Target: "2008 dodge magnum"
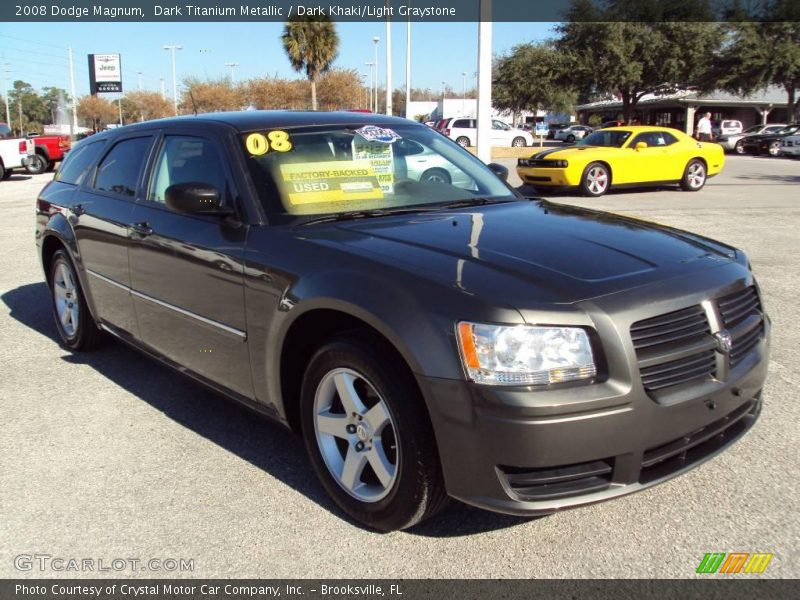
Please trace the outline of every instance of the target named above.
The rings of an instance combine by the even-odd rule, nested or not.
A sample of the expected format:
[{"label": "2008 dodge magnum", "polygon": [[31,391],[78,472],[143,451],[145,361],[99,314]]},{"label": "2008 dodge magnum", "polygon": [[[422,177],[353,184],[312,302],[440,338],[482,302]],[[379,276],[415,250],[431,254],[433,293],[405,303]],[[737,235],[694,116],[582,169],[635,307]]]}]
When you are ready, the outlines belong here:
[{"label": "2008 dodge magnum", "polygon": [[524,515],[544,514],[637,491],[685,471],[730,445],[752,426],[760,412],[771,328],[753,275],[743,252],[707,238],[637,220],[522,197],[503,181],[507,173],[501,165],[486,165],[431,129],[402,119],[352,113],[241,112],[145,122],[97,135],[79,143],[38,198],[36,235],[60,339],[71,350],[89,350],[109,334],[301,433],[320,482],[345,513],[379,531],[406,528],[434,514],[449,496],[491,510]]}]

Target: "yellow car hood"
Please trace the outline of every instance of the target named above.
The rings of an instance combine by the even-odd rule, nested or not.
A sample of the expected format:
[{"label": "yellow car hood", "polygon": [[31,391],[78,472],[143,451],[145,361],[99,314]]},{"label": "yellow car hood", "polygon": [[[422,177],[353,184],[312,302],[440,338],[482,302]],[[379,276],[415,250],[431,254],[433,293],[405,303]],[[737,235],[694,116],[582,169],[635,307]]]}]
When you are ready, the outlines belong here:
[{"label": "yellow car hood", "polygon": [[574,145],[564,148],[552,148],[541,151],[532,155],[529,159],[568,160],[572,160],[583,159],[588,161],[616,156],[622,151],[618,148]]}]

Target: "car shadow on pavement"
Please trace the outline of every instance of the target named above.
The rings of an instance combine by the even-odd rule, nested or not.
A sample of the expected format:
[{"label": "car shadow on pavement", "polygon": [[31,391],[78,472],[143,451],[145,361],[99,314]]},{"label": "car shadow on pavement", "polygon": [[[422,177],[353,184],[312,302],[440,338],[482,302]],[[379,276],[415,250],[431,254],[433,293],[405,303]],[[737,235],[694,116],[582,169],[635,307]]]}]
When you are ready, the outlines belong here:
[{"label": "car shadow on pavement", "polygon": [[[98,351],[83,353],[68,352],[62,359],[68,363],[86,365],[161,412],[171,419],[266,472],[338,517],[360,527],[339,510],[324,490],[314,474],[301,439],[282,426],[236,403],[226,399],[120,342],[111,340]],[[411,529],[408,533],[429,537],[462,536],[509,527],[527,521],[522,518],[500,515],[478,510],[454,501],[447,511],[426,523]],[[55,342],[59,342],[52,319],[47,286],[44,282],[24,285],[6,292],[0,296],[15,320]]]},{"label": "car shadow on pavement", "polygon": [[758,185],[772,184],[776,185],[795,184],[800,183],[800,175],[788,175],[766,174],[762,174],[758,175],[743,175],[735,177],[738,180],[750,180],[758,182]]},{"label": "car shadow on pavement", "polygon": [[13,173],[8,177],[7,181],[18,181],[29,180],[33,178],[31,177],[33,176],[14,173]]}]

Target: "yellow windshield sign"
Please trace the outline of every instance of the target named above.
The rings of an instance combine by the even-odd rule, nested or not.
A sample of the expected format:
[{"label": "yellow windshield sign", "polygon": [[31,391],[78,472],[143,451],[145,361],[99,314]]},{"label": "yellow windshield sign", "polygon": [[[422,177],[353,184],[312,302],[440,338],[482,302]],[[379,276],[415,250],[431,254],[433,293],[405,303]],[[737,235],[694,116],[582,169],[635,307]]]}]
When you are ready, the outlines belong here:
[{"label": "yellow windshield sign", "polygon": [[282,164],[280,170],[284,192],[290,204],[299,205],[317,203],[380,199],[384,195],[372,164],[367,160],[334,161],[311,163]]}]

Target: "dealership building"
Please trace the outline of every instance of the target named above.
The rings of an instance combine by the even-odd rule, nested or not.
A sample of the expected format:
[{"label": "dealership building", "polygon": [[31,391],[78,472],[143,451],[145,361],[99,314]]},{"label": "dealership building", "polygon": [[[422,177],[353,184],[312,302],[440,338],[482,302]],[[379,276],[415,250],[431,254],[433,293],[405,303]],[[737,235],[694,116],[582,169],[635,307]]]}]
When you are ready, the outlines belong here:
[{"label": "dealership building", "polygon": [[[682,91],[667,95],[646,94],[638,103],[633,113],[632,119],[641,124],[656,125],[677,128],[689,134],[693,133],[695,124],[703,113],[710,112],[714,121],[729,119],[741,121],[745,128],[759,123],[790,123],[793,119],[788,103],[787,94],[783,88],[771,87],[763,91],[746,96],[739,96],[720,91],[705,94],[689,91]],[[604,121],[622,119],[622,101],[611,99],[576,106],[578,122],[587,123],[595,114]]]}]

